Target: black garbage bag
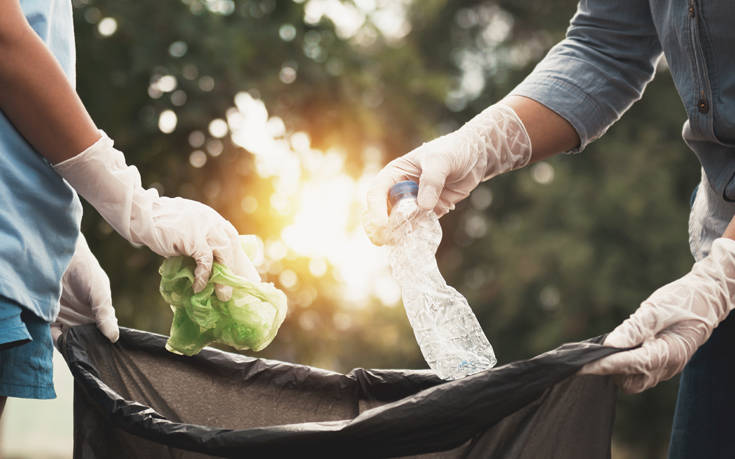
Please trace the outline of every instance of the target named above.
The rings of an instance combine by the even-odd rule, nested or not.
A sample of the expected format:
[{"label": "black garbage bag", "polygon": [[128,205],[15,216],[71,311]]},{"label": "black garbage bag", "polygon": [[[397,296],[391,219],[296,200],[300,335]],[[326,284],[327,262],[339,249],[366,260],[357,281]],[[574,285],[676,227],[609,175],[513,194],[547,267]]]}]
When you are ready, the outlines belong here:
[{"label": "black garbage bag", "polygon": [[192,358],[175,355],[164,350],[167,337],[121,327],[119,343],[111,344],[91,324],[67,329],[60,340],[60,349],[74,376],[74,458],[196,458],[214,456],[267,458],[294,457],[392,457],[415,456],[438,458],[609,458],[616,392],[610,377],[573,375],[582,365],[618,351],[598,344],[599,338],[580,343],[567,344],[529,360],[514,362],[449,383],[424,370],[354,370],[346,375],[306,366],[249,357],[208,348]]}]

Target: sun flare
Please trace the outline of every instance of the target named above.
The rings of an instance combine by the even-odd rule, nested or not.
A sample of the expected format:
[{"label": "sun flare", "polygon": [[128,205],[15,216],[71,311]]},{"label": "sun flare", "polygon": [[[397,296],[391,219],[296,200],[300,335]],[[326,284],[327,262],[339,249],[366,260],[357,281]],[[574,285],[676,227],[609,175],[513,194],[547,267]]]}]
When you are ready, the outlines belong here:
[{"label": "sun flare", "polygon": [[[316,277],[324,276],[330,266],[344,304],[349,307],[363,307],[376,298],[385,306],[394,306],[400,299],[400,290],[391,278],[384,250],[372,245],[362,229],[359,219],[363,197],[372,174],[379,167],[381,158],[372,148],[365,157],[370,159],[363,174],[357,180],[344,171],[345,153],[337,148],[323,151],[312,148],[308,134],[303,132],[289,133],[281,117],[269,116],[264,102],[246,92],[240,92],[235,98],[235,106],[227,111],[227,125],[232,141],[254,155],[255,171],[261,179],[272,179],[274,189],[269,198],[269,205],[278,213],[286,218],[287,224],[280,229],[280,234],[265,239],[264,263],[281,261],[290,254],[309,258],[309,272]],[[284,268],[279,275],[279,280],[284,286],[295,285],[298,279],[293,271]]]}]

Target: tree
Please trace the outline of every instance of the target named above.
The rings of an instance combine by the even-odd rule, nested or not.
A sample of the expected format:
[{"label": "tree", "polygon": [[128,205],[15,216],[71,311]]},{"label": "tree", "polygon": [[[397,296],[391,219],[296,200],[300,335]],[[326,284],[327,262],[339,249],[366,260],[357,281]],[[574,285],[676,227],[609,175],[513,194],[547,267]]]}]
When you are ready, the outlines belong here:
[{"label": "tree", "polygon": [[[79,92],[96,121],[141,170],[145,186],[209,203],[231,220],[241,232],[259,234],[270,249],[262,274],[289,293],[290,314],[265,356],[345,371],[353,367],[424,367],[402,308],[385,306],[373,295],[356,302],[343,288],[345,274],[326,257],[306,255],[278,243],[298,212],[296,201],[305,184],[318,184],[334,160],[341,164],[329,180],[346,177],[354,193],[362,176],[415,146],[457,126],[508,92],[563,35],[575,1],[344,1],[336,16],[320,10],[318,1],[232,0],[166,0],[134,3],[105,0],[76,0]],[[645,96],[609,133],[580,156],[557,158],[485,183],[442,222],[445,236],[438,257],[445,278],[468,297],[502,363],[531,356],[561,344],[610,331],[656,288],[682,275],[691,265],[686,233],[689,194],[698,180],[696,161],[678,137],[684,115],[665,67]],[[87,206],[83,228],[111,279],[116,308],[122,325],[167,333],[171,313],[157,294],[159,257],[125,243]],[[616,452],[659,457],[666,448],[677,382],[670,382],[636,397],[622,397],[616,428]],[[253,131],[235,132],[243,116],[259,117],[265,107],[268,143],[255,144]],[[359,228],[359,209],[351,203],[336,210],[346,231]],[[361,264],[364,251],[341,258]],[[323,213],[325,234],[332,214],[328,210]],[[280,172],[268,173],[275,163]]]}]

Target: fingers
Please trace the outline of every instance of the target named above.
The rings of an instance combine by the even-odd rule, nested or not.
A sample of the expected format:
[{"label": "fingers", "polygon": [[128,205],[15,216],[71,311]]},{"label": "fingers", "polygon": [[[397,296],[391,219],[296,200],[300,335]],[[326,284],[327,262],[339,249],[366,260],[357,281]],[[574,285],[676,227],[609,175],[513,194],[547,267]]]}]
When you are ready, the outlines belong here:
[{"label": "fingers", "polygon": [[640,375],[633,375],[616,377],[616,382],[623,392],[630,394],[637,394],[655,386],[661,381],[653,377],[653,375],[647,374],[642,374]]},{"label": "fingers", "polygon": [[117,318],[115,317],[113,311],[113,315],[111,317],[107,317],[103,319],[96,319],[96,324],[101,333],[112,343],[118,342],[119,336],[119,330]]},{"label": "fingers", "polygon": [[657,338],[647,340],[638,348],[612,355],[584,366],[578,374],[609,375],[617,375],[616,381],[623,391],[627,393],[638,393],[655,386],[659,382],[670,378],[682,370],[691,354],[683,347],[683,342],[676,333],[666,332]]},{"label": "fingers", "polygon": [[[260,276],[249,258],[242,249],[237,239],[235,239],[229,250],[215,249],[213,253],[215,261],[230,269],[235,274],[239,276],[255,282],[260,282]],[[215,284],[215,293],[218,299],[222,301],[230,301],[233,291],[232,287],[220,284]]]},{"label": "fingers", "polygon": [[73,258],[62,279],[62,292],[60,300],[60,310],[56,321],[52,326],[52,338],[56,341],[61,334],[64,327],[90,323],[95,323],[102,333],[112,342],[116,342],[119,337],[119,331],[112,302],[109,278],[89,248],[84,237],[80,235],[77,240],[77,244]]},{"label": "fingers", "polygon": [[94,321],[97,327],[100,331],[110,342],[115,343],[119,338],[119,332],[118,323],[112,303],[109,280],[105,274],[105,279],[98,281],[97,291],[93,290],[90,296],[91,308]]},{"label": "fingers", "polygon": [[117,341],[119,337],[119,329],[114,307],[112,305],[112,296],[109,278],[103,269],[99,265],[96,260],[94,264],[96,267],[94,277],[90,276],[89,291],[89,296],[88,300],[94,320],[98,328],[104,336],[113,343]]},{"label": "fingers", "polygon": [[375,177],[366,195],[365,206],[361,216],[363,227],[367,235],[374,244],[379,245],[386,244],[389,239],[388,231],[389,227],[388,204],[388,195],[391,187],[402,180],[418,180],[421,169],[416,157],[418,152],[422,147],[415,150],[388,163]]},{"label": "fingers", "polygon": [[366,233],[373,243],[377,245],[382,245],[388,242],[389,221],[387,199],[391,187],[400,181],[409,179],[418,180],[419,187],[417,201],[420,208],[427,210],[433,210],[440,216],[445,214],[454,208],[454,201],[448,201],[444,197],[444,189],[447,178],[451,172],[451,166],[448,154],[451,146],[439,138],[417,148],[403,156],[392,161],[381,170],[375,178],[366,196],[366,204],[362,216],[363,227]]},{"label": "fingers", "polygon": [[460,191],[456,191],[447,186],[441,193],[438,203],[434,209],[434,213],[440,218],[449,212],[455,209],[455,204],[468,196],[470,194],[464,190]]},{"label": "fingers", "polygon": [[194,273],[194,278],[193,289],[194,293],[198,293],[204,289],[208,282],[211,275],[213,260],[213,251],[205,244],[201,249],[192,254],[192,258],[195,260],[196,265]]},{"label": "fingers", "polygon": [[[214,261],[228,268],[235,274],[239,276],[255,282],[260,282],[260,276],[244,250],[239,236],[234,228],[230,226],[225,233],[214,239],[211,244],[213,253]],[[229,301],[232,296],[232,287],[225,285],[215,284],[215,293],[218,299],[222,301]]]},{"label": "fingers", "polygon": [[610,333],[605,340],[604,344],[608,346],[625,348],[635,346],[641,344],[646,340],[654,337],[662,328],[655,312],[645,301],[638,309],[638,310]]},{"label": "fingers", "polygon": [[445,185],[446,179],[450,172],[448,163],[443,155],[426,156],[421,166],[421,174],[419,178],[419,188],[417,202],[422,209],[431,210],[435,208],[439,202],[440,197]]},{"label": "fingers", "polygon": [[388,214],[387,199],[390,188],[396,183],[400,181],[400,178],[395,176],[391,171],[387,170],[390,164],[375,177],[372,185],[366,195],[365,207],[362,214],[362,223],[366,233],[370,240],[375,244],[380,246],[387,242],[387,230],[389,223]]},{"label": "fingers", "polygon": [[641,373],[643,371],[643,363],[648,361],[649,357],[648,349],[644,349],[643,346],[635,349],[614,354],[586,365],[580,370],[580,374],[607,375],[631,375]]},{"label": "fingers", "polygon": [[109,298],[100,303],[92,302],[92,312],[95,324],[100,331],[110,342],[115,343],[119,338],[119,331],[118,322],[110,299]]},{"label": "fingers", "polygon": [[650,362],[650,356],[649,351],[641,347],[636,349],[615,354],[586,365],[580,370],[578,374],[583,375],[614,375],[616,383],[625,393],[638,393],[648,388],[655,386],[659,381],[657,374],[651,367]]},{"label": "fingers", "polygon": [[[239,235],[234,227],[224,219],[222,225],[208,235],[206,244],[200,244],[200,249],[194,257],[197,264],[194,274],[195,278],[193,289],[195,293],[200,293],[212,279],[212,268],[214,261],[229,269],[232,273],[255,282],[260,282],[260,276],[244,249]],[[220,301],[227,301],[231,299],[233,290],[231,286],[215,283],[215,294]]]},{"label": "fingers", "polygon": [[60,311],[56,321],[52,325],[52,338],[57,339],[65,327],[69,327],[83,324],[94,323],[104,336],[114,343],[119,339],[119,330],[116,315],[109,299],[97,302],[93,297],[81,302],[76,298],[67,294],[62,294]]}]

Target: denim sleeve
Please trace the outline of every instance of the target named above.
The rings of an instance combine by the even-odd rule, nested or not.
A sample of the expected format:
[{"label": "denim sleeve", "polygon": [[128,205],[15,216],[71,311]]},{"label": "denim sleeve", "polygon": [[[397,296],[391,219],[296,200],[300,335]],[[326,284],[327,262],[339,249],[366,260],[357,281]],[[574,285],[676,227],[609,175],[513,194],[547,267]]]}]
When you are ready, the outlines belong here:
[{"label": "denim sleeve", "polygon": [[524,81],[513,90],[510,94],[528,97],[546,106],[570,122],[579,135],[580,145],[569,153],[581,152],[588,143],[600,137],[633,103],[641,98],[643,91],[655,74],[655,67],[662,51],[651,16],[648,2],[640,0],[581,0],[572,20],[565,39],[555,46]]}]

